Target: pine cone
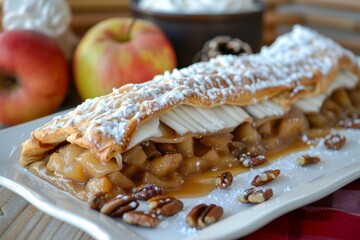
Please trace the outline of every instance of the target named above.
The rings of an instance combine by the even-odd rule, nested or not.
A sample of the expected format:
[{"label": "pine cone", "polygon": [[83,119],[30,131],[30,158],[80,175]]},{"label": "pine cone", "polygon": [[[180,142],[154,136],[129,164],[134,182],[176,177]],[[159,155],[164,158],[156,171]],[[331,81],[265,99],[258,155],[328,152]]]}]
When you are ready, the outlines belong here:
[{"label": "pine cone", "polygon": [[227,54],[236,55],[247,54],[252,53],[252,50],[248,43],[244,42],[241,40],[237,38],[232,38],[229,36],[216,36],[216,37],[206,42],[203,47],[202,50],[195,55],[193,62],[206,61],[207,61],[211,58],[215,57],[219,55],[229,55]]}]

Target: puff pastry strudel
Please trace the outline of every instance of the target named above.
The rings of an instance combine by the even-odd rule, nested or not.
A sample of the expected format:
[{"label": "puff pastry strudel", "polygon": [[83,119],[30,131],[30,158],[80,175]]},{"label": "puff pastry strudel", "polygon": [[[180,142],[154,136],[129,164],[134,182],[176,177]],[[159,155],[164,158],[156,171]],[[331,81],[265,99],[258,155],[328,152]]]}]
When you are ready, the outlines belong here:
[{"label": "puff pastry strudel", "polygon": [[262,48],[261,52],[257,54],[238,56],[222,56],[157,76],[151,81],[141,84],[128,84],[107,95],[87,100],[66,115],[56,117],[48,123],[32,132],[30,138],[23,144],[20,165],[29,168],[33,173],[83,200],[98,192],[106,192],[115,194],[129,191],[136,186],[147,183],[153,183],[167,191],[178,189],[189,176],[210,170],[218,170],[239,165],[242,154],[266,154],[289,144],[305,134],[310,135],[334,125],[342,118],[356,116],[360,113],[360,90],[358,79],[360,73],[358,60],[353,54],[336,43],[312,30],[297,25],[292,31],[279,37],[271,46]]}]

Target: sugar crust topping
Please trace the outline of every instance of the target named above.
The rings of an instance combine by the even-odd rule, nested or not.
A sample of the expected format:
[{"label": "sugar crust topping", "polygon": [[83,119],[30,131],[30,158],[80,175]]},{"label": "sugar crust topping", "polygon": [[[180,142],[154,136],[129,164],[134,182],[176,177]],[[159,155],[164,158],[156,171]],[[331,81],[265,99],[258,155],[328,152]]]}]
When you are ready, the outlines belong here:
[{"label": "sugar crust topping", "polygon": [[[91,147],[95,153],[103,160],[110,156],[115,150],[121,152],[125,150],[133,133],[140,124],[153,116],[161,113],[181,104],[194,105],[205,108],[225,104],[244,105],[270,98],[284,90],[294,94],[304,88],[304,84],[311,82],[319,75],[325,76],[331,73],[343,57],[348,58],[353,65],[356,57],[350,52],[331,40],[322,36],[313,30],[300,26],[295,26],[292,31],[280,37],[269,47],[263,47],[259,54],[239,56],[221,56],[206,62],[201,62],[179,70],[174,70],[155,77],[152,81],[141,84],[128,84],[107,95],[87,100],[66,115],[56,117],[43,127],[35,131],[36,138],[43,141],[60,129],[69,127],[77,132],[75,142],[82,143],[78,145]],[[106,148],[106,156],[102,155]]]}]

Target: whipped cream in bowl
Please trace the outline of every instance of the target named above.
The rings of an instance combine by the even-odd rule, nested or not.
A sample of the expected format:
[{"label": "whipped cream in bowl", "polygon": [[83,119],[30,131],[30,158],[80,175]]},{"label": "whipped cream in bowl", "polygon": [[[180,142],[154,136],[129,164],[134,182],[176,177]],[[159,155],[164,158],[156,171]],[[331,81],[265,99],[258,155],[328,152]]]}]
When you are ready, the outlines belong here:
[{"label": "whipped cream in bowl", "polygon": [[138,3],[138,7],[143,10],[159,12],[165,13],[186,14],[225,14],[256,10],[258,7],[254,0],[220,0],[222,1],[214,0],[156,0],[139,0]]},{"label": "whipped cream in bowl", "polygon": [[256,53],[260,48],[262,43],[263,21],[263,12],[264,6],[261,1],[253,0],[132,0],[130,6],[133,17],[150,21],[159,27],[166,34],[173,46],[177,56],[178,68],[186,67],[193,63],[196,58],[195,56],[203,47],[207,41],[217,36],[229,36],[232,38],[237,38],[249,44],[252,50]]}]

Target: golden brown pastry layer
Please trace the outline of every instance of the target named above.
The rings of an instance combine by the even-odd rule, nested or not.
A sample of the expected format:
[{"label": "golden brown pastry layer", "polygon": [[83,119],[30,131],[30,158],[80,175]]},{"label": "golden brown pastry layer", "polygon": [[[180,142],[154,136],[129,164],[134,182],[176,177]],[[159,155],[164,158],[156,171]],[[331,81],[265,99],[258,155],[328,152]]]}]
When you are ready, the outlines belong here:
[{"label": "golden brown pastry layer", "polygon": [[329,87],[340,70],[346,69],[355,73],[359,73],[359,66],[354,55],[331,40],[303,27],[297,26],[293,31],[280,37],[272,46],[265,48],[258,54],[237,57],[233,56],[222,56],[206,62],[197,63],[184,69],[178,70],[156,77],[151,81],[141,84],[130,84],[114,90],[108,95],[88,100],[66,115],[57,117],[42,127],[34,131],[29,139],[24,143],[20,161],[21,166],[26,166],[33,162],[41,160],[59,145],[68,142],[90,150],[98,158],[104,162],[110,161],[115,155],[125,152],[132,136],[138,127],[144,122],[153,117],[180,105],[185,104],[202,108],[208,108],[225,104],[244,106],[265,100],[271,99],[286,107],[292,103],[301,96],[321,94]]}]

